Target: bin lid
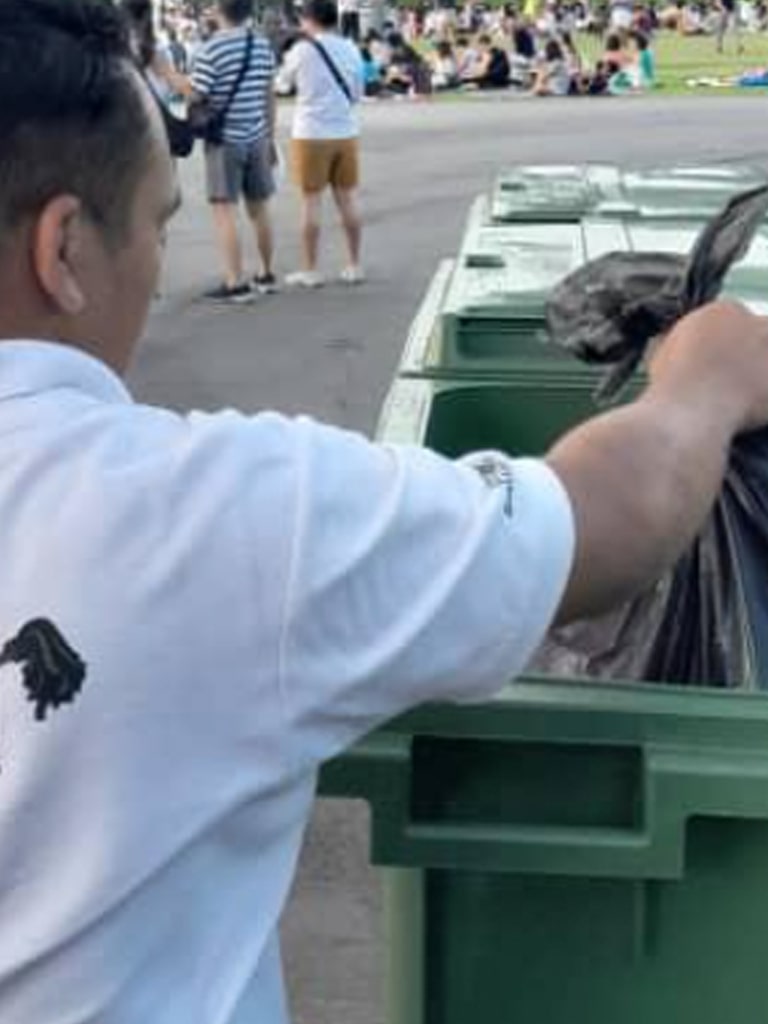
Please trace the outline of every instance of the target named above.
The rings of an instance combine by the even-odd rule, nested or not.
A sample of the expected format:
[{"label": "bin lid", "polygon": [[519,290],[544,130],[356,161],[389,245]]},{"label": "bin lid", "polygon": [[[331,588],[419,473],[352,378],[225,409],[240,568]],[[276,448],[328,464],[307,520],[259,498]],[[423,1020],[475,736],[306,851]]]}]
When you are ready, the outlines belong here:
[{"label": "bin lid", "polygon": [[767,173],[754,165],[724,166],[682,166],[662,169],[624,170],[608,165],[579,165],[575,166],[527,166],[503,172],[496,180],[492,193],[489,214],[489,223],[574,222],[589,215],[626,218],[694,217],[702,220],[716,212],[735,193],[765,183]]},{"label": "bin lid", "polygon": [[[616,221],[590,217],[577,224],[520,224],[503,228],[481,226],[475,221],[470,224],[444,298],[443,313],[481,317],[487,314],[498,317],[500,307],[507,308],[509,317],[520,320],[543,319],[545,305],[552,288],[565,276],[585,263],[613,252],[640,252],[689,253],[702,226],[693,218],[668,218],[657,221]],[[727,280],[727,293],[762,307],[768,300],[768,225],[758,232],[746,256],[734,266]]]},{"label": "bin lid", "polygon": [[[494,320],[492,305],[487,308],[482,319],[473,319],[471,332],[464,331],[465,321],[457,325],[455,318],[443,317],[446,297],[452,282],[456,264],[454,260],[444,260],[438,267],[410,329],[398,370],[398,378],[444,379],[456,376],[493,377],[497,368],[502,367],[505,381],[521,376],[527,380],[540,369],[548,381],[558,376],[565,382],[575,382],[579,379],[592,380],[594,387],[595,370],[577,361],[573,355],[548,341],[541,313],[541,295],[518,293],[515,297],[515,319],[506,317],[498,323]],[[502,302],[503,296],[492,296],[490,301]]]},{"label": "bin lid", "polygon": [[624,171],[622,177],[622,189],[627,200],[635,206],[639,215],[707,218],[723,207],[730,197],[737,193],[764,184],[767,176],[765,171],[750,165],[733,167],[679,167],[670,169],[643,171]]},{"label": "bin lid", "polygon": [[[745,257],[732,268],[726,280],[726,294],[746,302],[757,312],[762,310],[768,300],[768,225],[757,233]],[[686,253],[690,251],[700,230],[700,225],[689,220],[671,220],[667,221],[645,222],[639,221],[626,226],[630,251],[649,251],[669,253]]]},{"label": "bin lid", "polygon": [[604,167],[598,179],[592,175],[588,166],[529,166],[504,172],[497,178],[492,197],[491,219],[498,222],[577,222],[600,203],[603,197],[600,182],[614,180],[613,197],[618,199],[620,174],[617,168]]},{"label": "bin lid", "polygon": [[614,251],[627,251],[632,247],[626,224],[620,221],[587,219],[574,223],[533,224],[529,223],[490,227],[483,218],[487,205],[482,202],[473,208],[444,305],[444,312],[482,316],[487,308],[495,315],[499,305],[514,305],[515,317],[525,319],[536,318],[542,322],[546,300],[553,287],[567,275],[588,261]]},{"label": "bin lid", "polygon": [[[544,330],[546,302],[552,290],[561,279],[586,262],[613,252],[639,251],[689,253],[702,225],[695,217],[631,220],[588,217],[578,223],[489,225],[483,218],[488,204],[474,206],[462,248],[444,290],[433,338],[425,354],[424,369],[459,369],[463,372],[512,372],[525,365],[553,366],[561,351],[547,344]],[[758,233],[746,257],[733,268],[726,282],[725,294],[742,300],[757,313],[768,313],[768,225]],[[575,363],[572,370],[587,368]]]}]

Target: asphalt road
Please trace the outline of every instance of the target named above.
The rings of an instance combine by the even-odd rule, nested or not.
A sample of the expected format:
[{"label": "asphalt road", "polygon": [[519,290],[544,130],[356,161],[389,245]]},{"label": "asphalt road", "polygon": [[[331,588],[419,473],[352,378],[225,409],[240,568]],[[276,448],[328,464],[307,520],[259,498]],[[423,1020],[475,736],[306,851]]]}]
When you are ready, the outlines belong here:
[{"label": "asphalt road", "polygon": [[[367,106],[364,111],[364,152],[367,285],[351,290],[335,285],[314,293],[282,294],[239,309],[216,309],[196,300],[199,292],[218,277],[202,184],[202,167],[195,161],[182,166],[185,205],[171,233],[162,298],[157,302],[132,379],[134,393],[144,401],[182,409],[233,406],[248,411],[274,407],[289,413],[301,411],[370,433],[418,301],[439,259],[455,252],[470,199],[488,186],[499,166],[525,162],[611,161],[638,166],[668,162],[756,162],[768,166],[768,130],[762,96],[742,99],[720,98],[533,101],[511,99],[432,103],[394,102]],[[376,1024],[383,1020],[378,891],[367,864],[365,813],[344,805],[321,804],[312,823],[283,934],[291,998],[296,1024]],[[284,185],[274,205],[279,269],[286,272],[297,265],[296,211],[290,186]],[[340,267],[339,237],[331,225],[325,239],[325,267],[329,274]],[[282,111],[281,133],[285,133],[290,110]]]}]

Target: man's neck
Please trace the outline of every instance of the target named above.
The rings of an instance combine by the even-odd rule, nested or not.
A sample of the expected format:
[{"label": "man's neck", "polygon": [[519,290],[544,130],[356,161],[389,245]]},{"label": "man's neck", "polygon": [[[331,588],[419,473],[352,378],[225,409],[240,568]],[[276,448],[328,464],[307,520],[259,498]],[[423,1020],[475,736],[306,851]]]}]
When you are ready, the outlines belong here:
[{"label": "man's neck", "polygon": [[30,327],[26,328],[4,330],[0,327],[0,352],[4,343],[21,341],[42,342],[49,344],[71,349],[85,353],[103,363],[119,376],[124,376],[127,370],[127,359],[120,358],[114,353],[109,352],[100,344],[81,341],[67,340],[47,329],[37,329]]}]

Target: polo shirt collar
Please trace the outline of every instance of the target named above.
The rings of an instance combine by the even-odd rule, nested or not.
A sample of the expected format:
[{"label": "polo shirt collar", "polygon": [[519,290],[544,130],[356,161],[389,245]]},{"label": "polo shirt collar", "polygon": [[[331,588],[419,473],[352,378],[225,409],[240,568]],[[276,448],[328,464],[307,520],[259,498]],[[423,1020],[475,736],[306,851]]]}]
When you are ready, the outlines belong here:
[{"label": "polo shirt collar", "polygon": [[33,395],[56,389],[76,389],[108,403],[129,403],[133,401],[122,380],[106,364],[87,353],[68,345],[51,342],[28,340],[2,340],[0,344],[0,402],[9,399]]}]

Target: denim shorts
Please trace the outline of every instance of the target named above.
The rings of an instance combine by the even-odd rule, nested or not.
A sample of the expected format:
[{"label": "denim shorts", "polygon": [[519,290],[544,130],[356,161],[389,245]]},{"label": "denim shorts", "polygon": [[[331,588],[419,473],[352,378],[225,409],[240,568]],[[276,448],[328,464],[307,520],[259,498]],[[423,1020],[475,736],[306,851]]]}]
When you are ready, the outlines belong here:
[{"label": "denim shorts", "polygon": [[271,143],[267,138],[248,144],[238,144],[226,142],[220,146],[207,146],[205,154],[208,198],[210,202],[223,202],[236,203],[243,197],[250,202],[264,202],[272,196],[275,190],[272,162]]}]

